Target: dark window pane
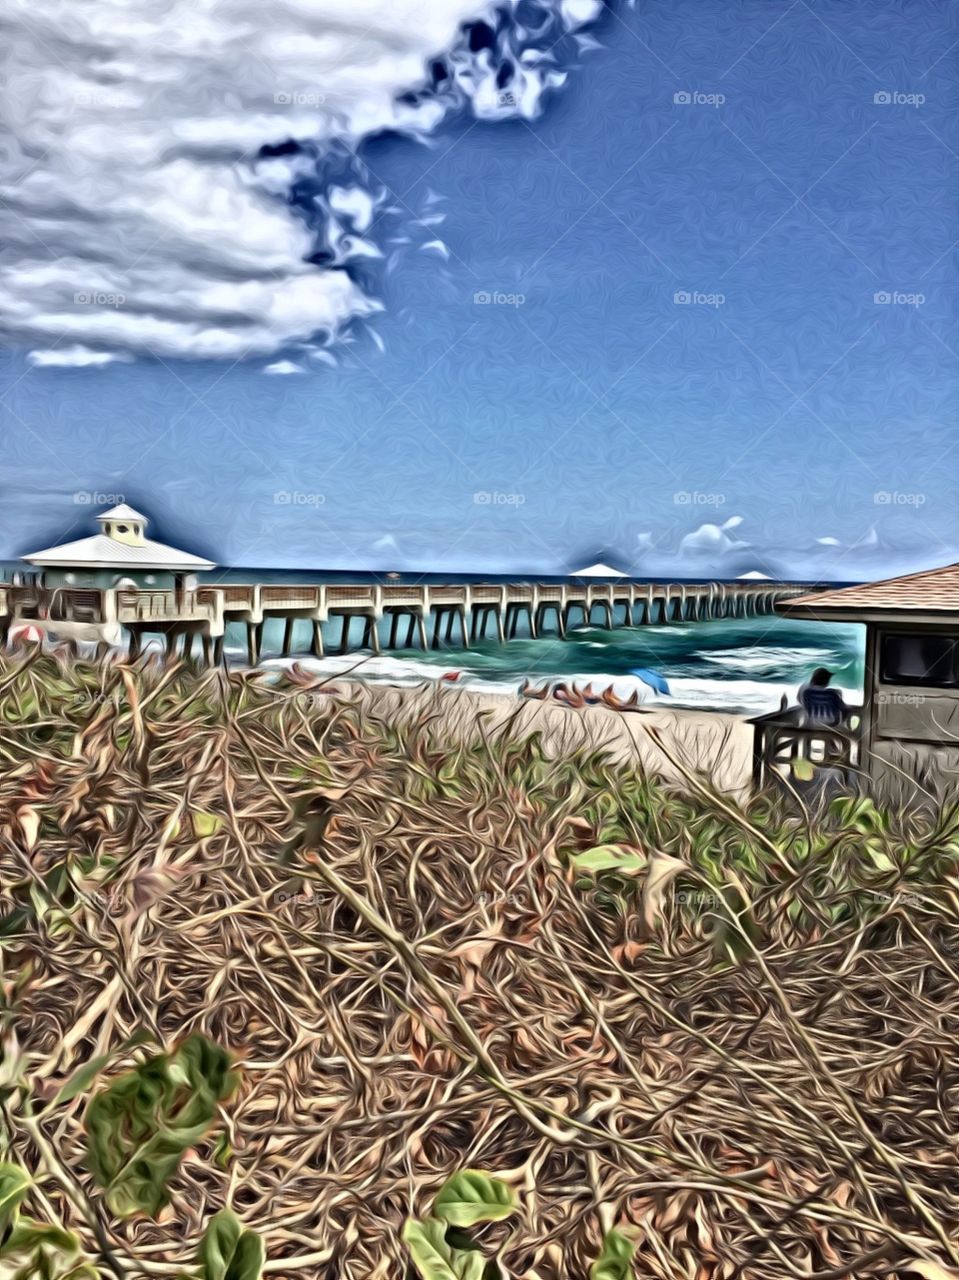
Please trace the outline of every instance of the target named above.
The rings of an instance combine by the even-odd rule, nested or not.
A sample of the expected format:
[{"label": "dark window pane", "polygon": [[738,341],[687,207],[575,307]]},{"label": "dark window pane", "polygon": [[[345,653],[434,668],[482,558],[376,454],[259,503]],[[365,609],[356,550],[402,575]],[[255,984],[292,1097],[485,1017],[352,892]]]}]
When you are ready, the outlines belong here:
[{"label": "dark window pane", "polygon": [[956,687],[959,683],[959,637],[952,635],[901,633],[882,636],[880,678],[883,683],[907,685],[923,685],[933,687]]}]

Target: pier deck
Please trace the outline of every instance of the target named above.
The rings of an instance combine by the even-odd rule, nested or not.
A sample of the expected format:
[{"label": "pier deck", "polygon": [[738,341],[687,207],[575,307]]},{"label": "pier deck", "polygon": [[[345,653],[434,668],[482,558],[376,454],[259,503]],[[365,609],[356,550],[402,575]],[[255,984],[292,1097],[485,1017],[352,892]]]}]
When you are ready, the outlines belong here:
[{"label": "pier deck", "polygon": [[[106,640],[126,631],[132,653],[140,651],[143,635],[162,634],[171,653],[181,638],[184,652],[191,653],[195,636],[200,638],[205,660],[221,661],[226,623],[245,623],[249,662],[256,663],[261,655],[264,622],[271,617],[285,620],[282,655],[300,651],[322,656],[326,644],[323,627],[337,621],[339,652],[361,649],[381,650],[381,630],[388,629],[389,648],[440,648],[451,643],[463,646],[491,637],[503,642],[517,635],[521,624],[530,636],[565,635],[569,627],[597,622],[609,629],[773,614],[778,602],[813,591],[809,585],[762,583],[643,583],[629,580],[615,583],[542,583],[406,585],[398,584],[210,584],[190,590],[54,588],[0,584],[0,640],[18,623],[34,622],[66,638],[100,634]],[[311,622],[307,648],[294,648],[296,621]],[[354,619],[361,619],[361,641],[352,641]]]}]

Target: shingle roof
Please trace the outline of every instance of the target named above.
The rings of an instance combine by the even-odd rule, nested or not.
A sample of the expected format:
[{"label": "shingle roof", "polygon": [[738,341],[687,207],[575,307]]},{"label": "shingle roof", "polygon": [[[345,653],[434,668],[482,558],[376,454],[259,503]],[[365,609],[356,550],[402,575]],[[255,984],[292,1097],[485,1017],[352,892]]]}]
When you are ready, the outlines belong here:
[{"label": "shingle roof", "polygon": [[144,569],[195,571],[209,570],[214,567],[213,563],[196,556],[148,539],[139,544],[134,545],[118,541],[103,534],[97,534],[86,538],[22,556],[27,562],[42,566],[87,566],[109,568],[134,567]]},{"label": "shingle roof", "polygon": [[834,617],[838,614],[907,613],[959,613],[959,563],[895,578],[799,597],[781,604],[778,611],[785,613],[826,614]]}]

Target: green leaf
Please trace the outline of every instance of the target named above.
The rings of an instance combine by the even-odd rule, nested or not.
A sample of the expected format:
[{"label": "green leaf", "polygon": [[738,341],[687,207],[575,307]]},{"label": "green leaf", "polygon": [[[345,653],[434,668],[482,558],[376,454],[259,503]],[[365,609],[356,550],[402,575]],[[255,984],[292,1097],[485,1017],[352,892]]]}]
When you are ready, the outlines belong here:
[{"label": "green leaf", "polygon": [[111,1060],[124,1055],[131,1049],[147,1042],[152,1038],[148,1032],[141,1031],[128,1038],[121,1046],[109,1053],[100,1055],[79,1067],[60,1088],[46,1110],[52,1109],[73,1099],[88,1088]]},{"label": "green leaf", "polygon": [[445,1224],[432,1218],[422,1222],[411,1219],[405,1223],[402,1235],[416,1268],[423,1280],[458,1280],[452,1268],[452,1252],[445,1240]]},{"label": "green leaf", "polygon": [[631,1260],[636,1246],[620,1232],[612,1228],[605,1236],[601,1253],[589,1270],[590,1280],[628,1280],[632,1273]]},{"label": "green leaf", "polygon": [[0,1259],[8,1259],[15,1255],[34,1252],[43,1245],[70,1253],[76,1253],[80,1247],[79,1239],[72,1233],[54,1225],[35,1222],[26,1222],[20,1221],[5,1239],[0,1247]]},{"label": "green leaf", "polygon": [[120,1078],[94,1098],[87,1113],[88,1159],[95,1180],[105,1189],[107,1206],[120,1218],[142,1212],[154,1216],[169,1202],[168,1183],[175,1173],[185,1151],[203,1137],[215,1118],[217,1106],[234,1092],[238,1078],[230,1068],[230,1054],[198,1033],[187,1038],[173,1054],[159,1054]]},{"label": "green leaf", "polygon": [[229,1138],[225,1131],[219,1134],[215,1141],[212,1156],[214,1163],[221,1169],[227,1169],[234,1154]]},{"label": "green leaf", "polygon": [[466,1227],[481,1222],[502,1220],[510,1215],[516,1207],[513,1192],[503,1181],[477,1170],[465,1170],[456,1174],[448,1180],[440,1190],[434,1203],[433,1210],[435,1215],[453,1226]]},{"label": "green leaf", "polygon": [[646,870],[648,860],[641,851],[629,845],[615,844],[607,844],[573,855],[570,860],[572,867],[578,871],[593,874],[605,871],[614,871],[624,875],[637,875]]},{"label": "green leaf", "polygon": [[0,1238],[6,1237],[12,1227],[16,1226],[20,1205],[30,1189],[31,1180],[26,1171],[16,1164],[2,1162],[0,1166]]},{"label": "green leaf", "polygon": [[215,834],[221,825],[221,819],[213,814],[202,812],[193,812],[192,817],[193,828],[196,836],[201,839]]},{"label": "green leaf", "polygon": [[791,761],[791,769],[794,776],[798,781],[805,782],[812,781],[815,775],[815,766],[812,761],[802,757],[797,757]]},{"label": "green leaf", "polygon": [[264,1245],[256,1233],[243,1227],[241,1222],[231,1210],[225,1209],[214,1216],[207,1227],[199,1252],[203,1280],[260,1280],[265,1257]]},{"label": "green leaf", "polygon": [[486,1264],[484,1256],[476,1250],[463,1250],[451,1248],[445,1237],[447,1223],[431,1218],[424,1221],[408,1220],[403,1228],[403,1238],[409,1250],[413,1262],[422,1280],[482,1280]]},{"label": "green leaf", "polygon": [[80,1241],[74,1234],[54,1225],[34,1222],[21,1222],[10,1232],[0,1249],[0,1275],[6,1280],[99,1280],[98,1271],[80,1255]]}]

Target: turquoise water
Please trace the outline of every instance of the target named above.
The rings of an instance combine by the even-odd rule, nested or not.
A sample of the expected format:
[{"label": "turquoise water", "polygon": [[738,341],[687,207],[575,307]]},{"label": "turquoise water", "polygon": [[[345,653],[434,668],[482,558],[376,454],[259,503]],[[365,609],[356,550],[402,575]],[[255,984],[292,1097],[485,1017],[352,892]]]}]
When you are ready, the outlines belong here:
[{"label": "turquoise water", "polygon": [[[777,707],[783,692],[791,698],[815,667],[824,666],[834,672],[834,684],[857,702],[863,686],[864,628],[852,625],[836,625],[766,617],[606,631],[595,627],[578,628],[562,640],[555,636],[518,638],[502,645],[486,641],[467,650],[449,645],[438,651],[388,650],[378,657],[357,653],[320,660],[297,659],[305,665],[332,674],[354,667],[353,676],[404,684],[437,679],[446,672],[460,671],[459,684],[494,692],[514,692],[526,677],[534,682],[552,679],[591,681],[596,691],[611,686],[623,697],[638,688],[645,702],[756,714]],[[629,671],[636,667],[651,668],[668,679],[670,697],[657,697]],[[268,622],[264,637],[264,659],[280,649],[282,625]],[[244,641],[240,630],[229,629],[227,650],[239,658]],[[339,643],[339,621],[329,627],[327,643]],[[309,632],[305,622],[295,635],[305,648]]]}]

